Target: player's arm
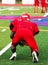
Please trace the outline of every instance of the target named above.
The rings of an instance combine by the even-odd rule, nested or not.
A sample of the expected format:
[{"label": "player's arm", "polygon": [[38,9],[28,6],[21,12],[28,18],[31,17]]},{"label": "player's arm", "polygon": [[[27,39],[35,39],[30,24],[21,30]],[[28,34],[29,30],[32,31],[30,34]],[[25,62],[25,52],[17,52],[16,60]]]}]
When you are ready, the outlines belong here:
[{"label": "player's arm", "polygon": [[13,38],[15,34],[16,33],[11,31],[10,38],[13,39]]},{"label": "player's arm", "polygon": [[14,26],[12,23],[9,25],[10,30],[12,30]]},{"label": "player's arm", "polygon": [[12,31],[14,27],[15,26],[11,23],[9,26],[9,27],[11,31],[10,38],[13,39],[13,38],[15,34],[16,33]]}]

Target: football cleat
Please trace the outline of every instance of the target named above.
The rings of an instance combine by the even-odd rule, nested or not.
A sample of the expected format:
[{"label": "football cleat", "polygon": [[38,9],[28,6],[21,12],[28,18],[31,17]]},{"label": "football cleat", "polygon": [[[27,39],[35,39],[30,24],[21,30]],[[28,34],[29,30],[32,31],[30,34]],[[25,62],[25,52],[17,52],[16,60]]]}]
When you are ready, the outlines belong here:
[{"label": "football cleat", "polygon": [[34,50],[32,54],[33,58],[33,62],[36,63],[38,62],[38,56],[36,52]]},{"label": "football cleat", "polygon": [[10,56],[10,60],[14,60],[16,57],[16,53],[13,53],[11,57]]}]

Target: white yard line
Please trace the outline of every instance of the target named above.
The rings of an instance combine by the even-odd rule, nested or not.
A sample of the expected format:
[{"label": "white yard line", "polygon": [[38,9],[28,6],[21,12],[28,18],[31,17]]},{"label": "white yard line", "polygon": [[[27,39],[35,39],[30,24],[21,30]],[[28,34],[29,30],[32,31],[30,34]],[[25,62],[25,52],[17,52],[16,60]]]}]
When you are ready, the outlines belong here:
[{"label": "white yard line", "polygon": [[2,29],[1,32],[5,32],[6,30],[7,29]]},{"label": "white yard line", "polygon": [[48,30],[45,30],[41,29],[43,30],[40,29],[41,32],[48,32]]},{"label": "white yard line", "polygon": [[11,46],[11,41],[9,44],[0,51],[0,56],[8,50]]}]

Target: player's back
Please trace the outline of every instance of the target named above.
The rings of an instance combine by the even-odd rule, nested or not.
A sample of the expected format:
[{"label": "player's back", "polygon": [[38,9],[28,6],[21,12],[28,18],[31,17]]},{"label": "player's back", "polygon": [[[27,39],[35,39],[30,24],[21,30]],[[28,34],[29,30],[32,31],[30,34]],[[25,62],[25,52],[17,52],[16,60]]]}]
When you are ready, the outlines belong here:
[{"label": "player's back", "polygon": [[18,28],[19,28],[22,29],[20,28],[31,30],[29,31],[34,32],[36,24],[31,22],[19,22],[18,25],[17,29]]},{"label": "player's back", "polygon": [[21,28],[25,28],[26,30],[26,28],[31,31],[34,35],[38,33],[39,31],[38,25],[36,23],[32,22],[28,21],[30,22],[21,22],[19,23],[20,27]]}]

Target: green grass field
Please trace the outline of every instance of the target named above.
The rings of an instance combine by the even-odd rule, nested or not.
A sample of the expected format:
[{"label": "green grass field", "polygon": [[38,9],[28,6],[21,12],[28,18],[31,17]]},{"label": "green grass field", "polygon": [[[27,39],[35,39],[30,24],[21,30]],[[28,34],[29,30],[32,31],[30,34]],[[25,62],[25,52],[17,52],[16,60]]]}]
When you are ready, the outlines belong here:
[{"label": "green grass field", "polygon": [[[17,56],[16,60],[12,61],[9,60],[11,59],[9,59],[12,53],[11,54],[11,49],[10,48],[1,56],[0,57],[0,65],[48,65],[48,31],[40,31],[41,32],[36,36],[35,37],[35,38],[37,42],[39,49],[39,54],[40,52],[39,58],[39,62],[37,63],[33,63],[32,58],[30,55],[31,53],[30,52],[30,48],[26,46],[22,47],[21,48],[18,44],[17,49],[16,53],[17,51]],[[11,42],[10,36],[9,23],[10,23],[9,20],[0,20],[0,50],[2,50],[5,46]],[[16,11],[12,14],[15,15],[15,13],[19,15],[23,12],[25,11],[30,13],[32,15],[42,16],[45,14],[37,13],[39,14],[34,14],[31,8],[30,6],[30,9],[27,8],[29,7],[24,7],[24,8],[20,10],[22,11]],[[48,30],[48,26],[39,26],[39,29],[42,30],[40,29],[44,30]],[[7,10],[3,11],[0,11],[2,16],[3,14],[7,15],[12,15],[10,14],[9,14]],[[3,30],[6,29],[6,31],[2,32],[2,30]],[[13,11],[8,11],[11,12]],[[19,7],[18,6],[18,8],[19,8]],[[28,9],[25,9],[26,8]],[[30,10],[31,9],[31,12]],[[5,13],[5,11],[6,11],[6,12]],[[40,11],[39,10],[39,12],[40,12]]]},{"label": "green grass field", "polygon": [[39,15],[43,16],[44,14],[43,12],[41,15],[41,8],[39,6],[38,10],[38,14],[34,14],[34,7],[32,6],[16,6],[12,7],[14,6],[10,7],[6,6],[2,7],[0,5],[0,15],[20,15],[25,12],[28,13],[33,16],[41,16]]}]

